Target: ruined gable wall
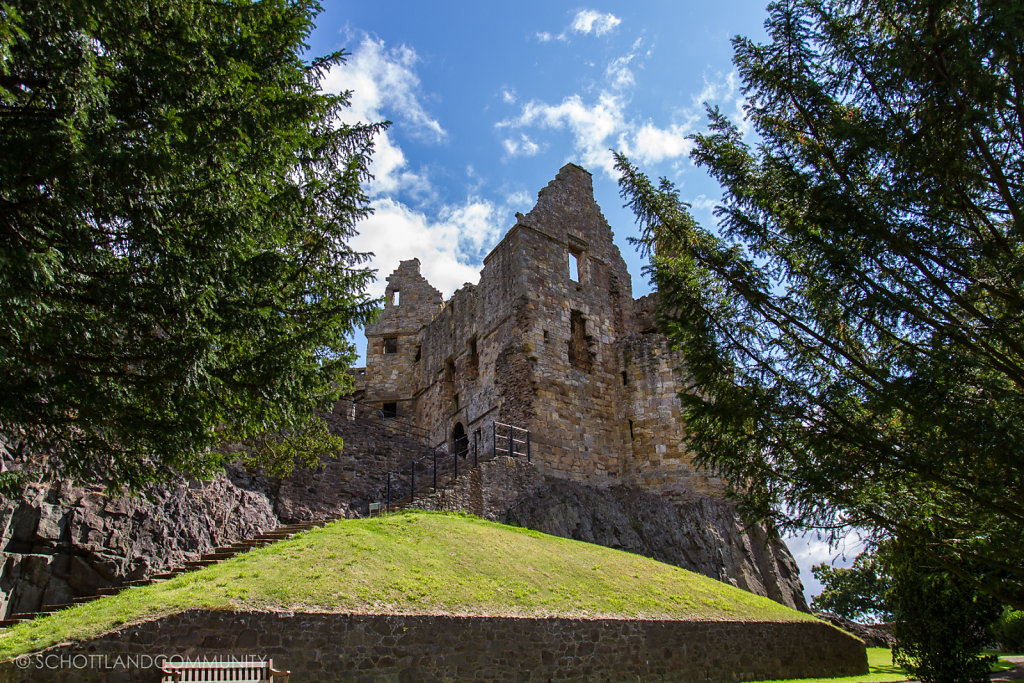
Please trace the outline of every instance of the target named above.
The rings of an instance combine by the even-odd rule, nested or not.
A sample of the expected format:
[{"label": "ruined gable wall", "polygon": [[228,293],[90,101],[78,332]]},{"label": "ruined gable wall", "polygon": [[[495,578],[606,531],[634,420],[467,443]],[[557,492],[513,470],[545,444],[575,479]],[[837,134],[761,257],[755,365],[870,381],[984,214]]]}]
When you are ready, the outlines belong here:
[{"label": "ruined gable wall", "polygon": [[[546,472],[571,479],[601,483],[615,483],[621,475],[625,451],[622,392],[618,358],[613,343],[628,330],[632,319],[631,283],[626,267],[612,240],[611,230],[593,199],[591,175],[577,166],[567,165],[539,195],[537,206],[521,220],[520,240],[528,268],[531,317],[526,333],[529,352],[536,369],[536,414],[530,425],[539,460]],[[578,281],[570,278],[570,253],[578,263]]]},{"label": "ruined gable wall", "polygon": [[[531,395],[529,366],[514,358],[523,348],[522,325],[524,316],[526,277],[513,229],[488,256],[478,285],[467,285],[456,292],[440,314],[423,329],[420,338],[423,350],[423,387],[417,399],[416,418],[418,424],[430,430],[435,445],[449,441],[454,424],[460,423],[471,438],[478,428],[480,437],[490,448],[489,431],[493,420],[518,422],[529,414],[528,402]],[[509,391],[510,385],[527,389],[523,391]],[[517,395],[519,400],[510,400],[511,395]]]},{"label": "ruined gable wall", "polygon": [[[369,402],[395,402],[401,415],[413,413],[413,400],[418,390],[422,386],[421,365],[416,359],[421,329],[443,309],[442,295],[420,274],[420,261],[416,259],[401,262],[398,269],[387,278],[388,283],[385,295],[385,305],[377,322],[366,327],[367,347],[367,366],[361,382],[366,388],[365,400]],[[386,348],[389,338],[395,346]]]}]

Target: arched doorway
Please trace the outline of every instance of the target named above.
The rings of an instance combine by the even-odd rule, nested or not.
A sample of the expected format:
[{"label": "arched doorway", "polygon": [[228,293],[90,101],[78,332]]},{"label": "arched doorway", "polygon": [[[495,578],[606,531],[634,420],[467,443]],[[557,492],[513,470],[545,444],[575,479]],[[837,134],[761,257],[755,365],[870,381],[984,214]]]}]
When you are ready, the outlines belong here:
[{"label": "arched doorway", "polygon": [[468,437],[461,422],[457,422],[454,426],[451,433],[452,445],[452,453],[461,456],[465,456],[469,449],[468,444]]}]

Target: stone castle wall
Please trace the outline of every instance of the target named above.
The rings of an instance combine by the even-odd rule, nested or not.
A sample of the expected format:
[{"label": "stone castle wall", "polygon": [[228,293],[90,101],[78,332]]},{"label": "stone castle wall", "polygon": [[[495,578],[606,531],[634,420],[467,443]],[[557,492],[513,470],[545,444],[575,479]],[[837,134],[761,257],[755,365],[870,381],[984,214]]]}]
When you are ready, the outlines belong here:
[{"label": "stone castle wall", "polygon": [[156,669],[59,668],[59,662],[91,661],[115,665],[133,655],[201,658],[272,657],[276,668],[289,670],[294,681],[310,682],[404,680],[570,681],[695,681],[731,683],[754,680],[849,676],[868,673],[864,643],[824,622],[738,622],[486,617],[422,615],[351,615],[343,614],[205,611],[195,610],[120,629],[89,642],[56,646],[29,658],[23,669],[10,662],[0,664],[0,683],[26,683],[40,680],[85,682],[114,680],[151,683],[161,679]]},{"label": "stone castle wall", "polygon": [[539,193],[537,205],[526,215],[517,214],[517,222],[485,259],[479,284],[463,286],[445,303],[419,272],[419,260],[404,261],[388,279],[386,304],[378,323],[367,328],[367,368],[358,386],[360,398],[404,415],[430,434],[431,445],[441,445],[464,433],[489,450],[493,421],[529,428],[535,460],[542,473],[601,486],[631,484],[677,501],[723,495],[724,483],[695,467],[683,444],[678,393],[682,386],[677,370],[682,360],[654,328],[655,297],[632,300],[630,276],[593,194],[591,175],[570,163]]}]

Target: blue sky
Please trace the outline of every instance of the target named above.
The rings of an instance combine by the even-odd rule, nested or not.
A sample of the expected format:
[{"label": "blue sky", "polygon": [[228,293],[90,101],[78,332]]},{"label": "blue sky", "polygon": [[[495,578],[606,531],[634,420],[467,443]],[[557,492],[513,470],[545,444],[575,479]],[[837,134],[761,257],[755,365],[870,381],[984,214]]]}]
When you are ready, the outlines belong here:
[{"label": "blue sky", "polygon": [[[625,3],[595,2],[579,5],[552,1],[342,2],[327,0],[310,41],[311,54],[324,54],[341,48],[350,53],[347,63],[332,70],[322,85],[329,91],[352,90],[351,120],[394,122],[378,143],[369,190],[376,214],[363,223],[352,247],[375,254],[372,264],[380,278],[371,293],[383,294],[384,278],[404,259],[419,257],[426,278],[447,297],[465,282],[477,282],[483,258],[515,221],[514,213],[531,209],[538,193],[567,161],[578,163],[593,173],[596,199],[609,222],[632,275],[634,297],[650,292],[642,260],[626,239],[638,233],[632,213],[622,206],[609,149],[625,152],[651,176],[672,178],[700,221],[711,224],[719,186],[690,162],[688,136],[704,128],[704,101],[718,106],[742,126],[743,93],[732,60],[732,36],[764,37],[765,4],[759,1],[721,0],[715,3],[647,0]],[[840,555],[812,537],[789,540],[810,597],[820,591],[809,571],[810,564]],[[363,355],[366,341],[360,333],[355,340]]]}]

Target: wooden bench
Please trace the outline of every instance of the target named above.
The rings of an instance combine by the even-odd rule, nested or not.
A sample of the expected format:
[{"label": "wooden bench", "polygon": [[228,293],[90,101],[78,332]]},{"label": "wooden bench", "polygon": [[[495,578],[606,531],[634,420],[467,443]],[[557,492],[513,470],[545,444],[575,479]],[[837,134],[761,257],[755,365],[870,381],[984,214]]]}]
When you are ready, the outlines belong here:
[{"label": "wooden bench", "polygon": [[162,683],[226,681],[237,683],[288,683],[290,672],[273,669],[273,660],[258,660],[235,662],[207,662],[169,661],[160,666],[163,673]]}]

